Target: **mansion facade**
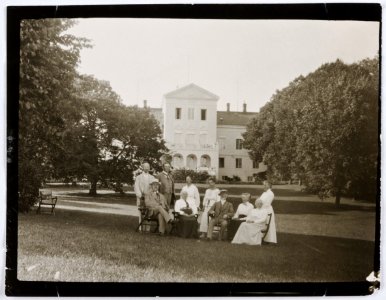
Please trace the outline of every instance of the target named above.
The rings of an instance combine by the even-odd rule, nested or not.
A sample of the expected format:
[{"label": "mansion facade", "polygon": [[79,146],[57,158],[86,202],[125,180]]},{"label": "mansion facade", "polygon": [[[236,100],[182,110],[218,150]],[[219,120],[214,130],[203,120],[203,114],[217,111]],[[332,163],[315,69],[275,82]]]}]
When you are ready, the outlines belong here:
[{"label": "mansion facade", "polygon": [[[254,181],[253,174],[266,171],[266,166],[262,163],[258,163],[251,160],[247,150],[243,148],[243,140],[242,135],[246,130],[246,125],[257,113],[246,112],[246,104],[243,104],[243,112],[230,111],[230,103],[227,104],[227,111],[217,111],[218,96],[194,84],[191,84],[168,93],[164,96],[162,108],[148,108],[160,124],[166,145],[170,150],[173,168],[183,168],[207,172],[218,179],[223,180],[229,177],[238,176],[243,181]],[[144,105],[147,109],[146,99]]]}]

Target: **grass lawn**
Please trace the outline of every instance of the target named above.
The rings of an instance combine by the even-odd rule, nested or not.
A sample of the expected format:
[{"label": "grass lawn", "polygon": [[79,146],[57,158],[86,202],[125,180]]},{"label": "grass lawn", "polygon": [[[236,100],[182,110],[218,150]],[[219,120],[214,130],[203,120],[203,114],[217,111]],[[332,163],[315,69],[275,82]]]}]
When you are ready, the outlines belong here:
[{"label": "grass lawn", "polygon": [[[233,245],[227,242],[208,242],[183,239],[172,236],[162,237],[154,235],[135,233],[134,229],[138,221],[135,217],[62,210],[57,209],[56,215],[19,214],[18,265],[18,280],[61,281],[112,281],[121,282],[134,281],[157,282],[161,281],[176,282],[326,282],[363,281],[373,269],[374,242],[365,240],[307,234],[299,234],[278,232],[278,244],[261,246]],[[326,221],[323,216],[334,218],[334,207],[328,207],[320,212],[319,208],[305,207],[307,214],[297,214],[298,218],[312,215],[313,210],[319,225]],[[295,216],[293,210],[286,217]],[[335,216],[335,222],[339,222],[339,216]],[[355,231],[356,227],[347,230]],[[294,210],[301,205],[295,205]]]}]

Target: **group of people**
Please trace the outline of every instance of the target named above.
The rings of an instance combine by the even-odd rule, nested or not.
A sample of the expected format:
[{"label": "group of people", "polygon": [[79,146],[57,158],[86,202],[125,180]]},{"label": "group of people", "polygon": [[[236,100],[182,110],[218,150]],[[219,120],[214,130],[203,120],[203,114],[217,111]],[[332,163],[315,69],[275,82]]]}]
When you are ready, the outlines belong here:
[{"label": "group of people", "polygon": [[[269,181],[264,181],[264,193],[256,199],[254,206],[251,202],[251,196],[248,192],[241,195],[242,201],[235,212],[232,202],[227,201],[228,193],[226,189],[217,189],[214,177],[208,179],[208,185],[202,203],[198,189],[193,183],[190,176],[186,176],[186,185],[181,189],[179,200],[175,199],[174,181],[169,163],[163,164],[163,171],[156,176],[150,175],[150,164],[145,162],[142,166],[143,172],[136,177],[134,188],[137,199],[137,205],[147,207],[149,215],[157,217],[159,225],[158,229],[161,236],[165,234],[169,225],[175,225],[179,236],[187,238],[201,238],[209,241],[213,239],[213,233],[216,225],[220,228],[218,236],[219,240],[231,240],[235,244],[261,245],[263,236],[262,231],[266,228],[269,215],[270,219],[269,229],[265,236],[264,241],[270,243],[277,243],[274,211],[271,205],[274,197]],[[173,218],[170,213],[173,209],[178,217],[178,222]],[[141,222],[141,213],[138,220]]]}]

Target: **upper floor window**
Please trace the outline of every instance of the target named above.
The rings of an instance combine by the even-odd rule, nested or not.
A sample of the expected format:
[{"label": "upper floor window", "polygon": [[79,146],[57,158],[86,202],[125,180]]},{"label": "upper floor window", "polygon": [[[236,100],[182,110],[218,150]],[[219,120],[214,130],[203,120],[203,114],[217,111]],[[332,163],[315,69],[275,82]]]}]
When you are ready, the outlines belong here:
[{"label": "upper floor window", "polygon": [[236,160],[236,168],[242,168],[242,158],[236,158],[235,162]]},{"label": "upper floor window", "polygon": [[183,137],[182,133],[175,133],[174,140],[175,143],[180,144],[183,142]]},{"label": "upper floor window", "polygon": [[175,118],[177,119],[181,119],[181,108],[176,108],[175,113]]},{"label": "upper floor window", "polygon": [[186,135],[186,144],[189,145],[194,145],[196,142],[195,138],[196,140],[195,134],[189,133],[187,134]]},{"label": "upper floor window", "polygon": [[219,168],[224,168],[225,164],[225,160],[224,157],[220,157],[219,160]]},{"label": "upper floor window", "polygon": [[253,161],[253,168],[259,168],[259,162],[255,161]]},{"label": "upper floor window", "polygon": [[243,148],[243,140],[241,139],[236,139],[236,149],[239,150]]},{"label": "upper floor window", "polygon": [[194,120],[194,108],[188,108],[188,120]]},{"label": "upper floor window", "polygon": [[207,110],[205,109],[201,109],[201,120],[206,120],[206,116],[207,118],[206,114]]},{"label": "upper floor window", "polygon": [[218,140],[219,148],[220,150],[224,150],[226,148],[225,145],[225,137],[220,137]]}]

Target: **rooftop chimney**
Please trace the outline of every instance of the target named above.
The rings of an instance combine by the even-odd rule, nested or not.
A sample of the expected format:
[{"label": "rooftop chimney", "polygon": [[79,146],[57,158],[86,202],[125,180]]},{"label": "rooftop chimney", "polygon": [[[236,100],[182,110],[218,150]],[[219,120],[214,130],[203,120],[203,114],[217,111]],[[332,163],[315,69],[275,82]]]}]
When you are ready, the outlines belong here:
[{"label": "rooftop chimney", "polygon": [[243,113],[246,113],[247,111],[247,104],[245,103],[243,103]]},{"label": "rooftop chimney", "polygon": [[227,105],[227,112],[230,112],[230,103],[225,104]]},{"label": "rooftop chimney", "polygon": [[144,108],[147,108],[147,100],[143,100],[144,106]]}]

